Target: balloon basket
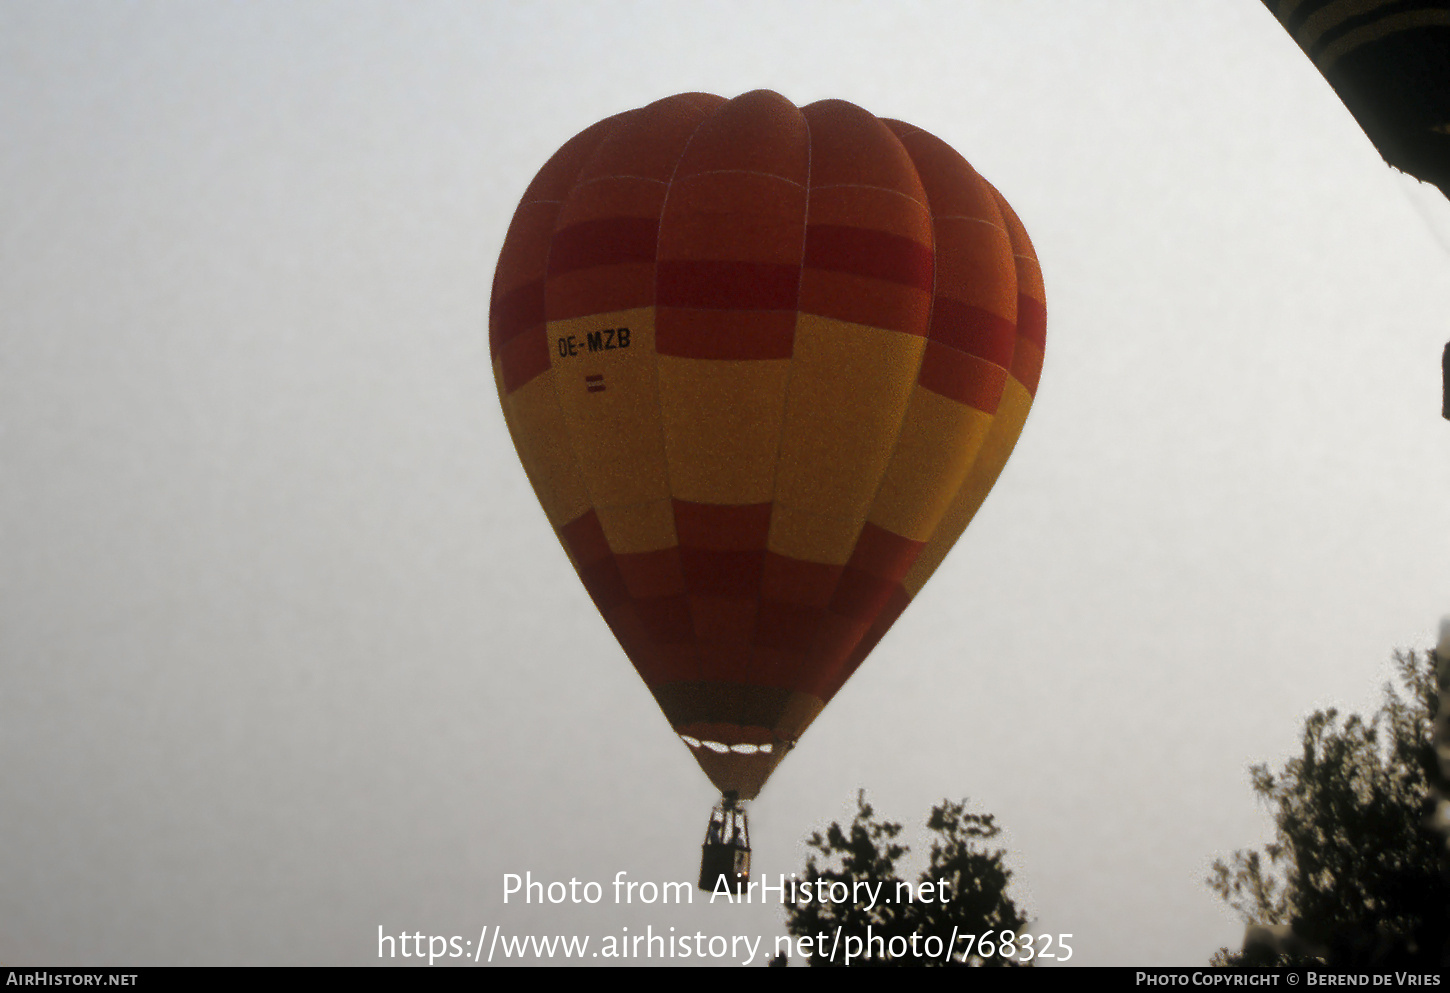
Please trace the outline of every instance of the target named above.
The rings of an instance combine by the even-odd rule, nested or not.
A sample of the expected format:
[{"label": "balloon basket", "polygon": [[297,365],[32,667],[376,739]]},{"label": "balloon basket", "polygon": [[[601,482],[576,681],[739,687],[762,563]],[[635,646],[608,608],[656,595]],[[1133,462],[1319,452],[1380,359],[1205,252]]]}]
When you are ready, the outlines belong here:
[{"label": "balloon basket", "polygon": [[746,813],[734,792],[724,793],[712,812],[702,850],[699,889],[708,892],[718,892],[721,885],[728,891],[743,892],[749,880],[750,868],[750,851]]}]

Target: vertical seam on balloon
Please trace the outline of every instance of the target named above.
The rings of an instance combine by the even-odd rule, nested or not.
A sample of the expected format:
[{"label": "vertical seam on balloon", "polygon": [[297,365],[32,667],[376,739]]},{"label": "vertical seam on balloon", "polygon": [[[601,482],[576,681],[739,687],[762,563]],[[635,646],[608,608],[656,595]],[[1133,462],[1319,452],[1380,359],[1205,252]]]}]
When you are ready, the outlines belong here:
[{"label": "vertical seam on balloon", "polygon": [[1029,262],[1040,271],[1040,264],[1034,255],[1017,251],[1019,247],[1013,230],[1021,229],[1026,233],[1018,217],[1016,226],[1009,222],[1007,215],[1011,207],[993,184],[987,183],[990,190],[1006,225],[1009,244],[1013,252],[1014,273],[1017,277],[1017,290],[1014,301],[1017,308],[1014,320],[1013,350],[1007,369],[1008,379],[1016,379],[1013,373],[1022,339],[1020,327],[1022,318],[1020,303],[1022,295],[1022,281],[1017,271],[1017,259]]},{"label": "vertical seam on balloon", "polygon": [[[997,188],[983,178],[983,182],[992,193],[992,199],[998,207],[1008,240],[1008,244],[1012,246],[1012,259],[1014,259],[1014,273],[1016,273],[1016,259],[1023,259],[1028,262],[1041,273],[1041,265],[1036,255],[1032,253],[1032,241],[1027,237],[1027,232],[1012,206]],[[958,538],[965,533],[982,508],[993,487],[989,486],[976,505],[961,525],[961,529],[952,535],[936,564],[912,580],[916,569],[916,564],[922,561],[920,557],[902,580],[903,585],[909,580],[914,583],[917,591],[921,590],[938,569],[956,543]],[[1019,308],[1016,312],[1016,323],[1012,337],[1012,357],[1006,371],[1009,381],[1013,381],[1025,389],[1025,384],[1011,371],[1014,367],[1019,346],[1024,341],[1020,332],[1022,312]],[[1028,394],[1027,410],[1015,429],[1015,435],[1002,458],[1002,463],[998,468],[999,474],[1006,466],[1006,462],[1011,461],[1011,456],[1015,449],[1032,407],[1032,394],[1030,390]],[[941,520],[946,520],[957,507],[957,502],[966,489],[967,484],[971,479],[971,470],[963,480],[963,489],[959,490],[948,505],[947,511]],[[992,432],[999,428],[1010,429],[1000,418],[1000,408],[998,415],[994,415],[983,441],[983,450],[992,436]],[[1022,296],[1022,281],[1020,275],[1016,281],[1016,302],[1021,302]],[[940,524],[927,543],[930,545],[942,535]],[[1024,244],[1019,245],[1016,239],[1016,232],[1021,232],[1021,236],[1025,239]],[[1027,252],[1015,251],[1020,247],[1027,248]],[[908,593],[914,600],[916,593]],[[922,547],[922,552],[928,551]],[[997,477],[993,477],[994,484]],[[972,468],[977,468],[975,463]]]},{"label": "vertical seam on balloon", "polygon": [[[891,456],[878,484],[877,491],[868,507],[866,521],[869,522],[880,495],[881,490],[895,460],[912,402],[915,398],[918,391],[924,389],[919,383],[921,368],[924,364],[927,351],[927,347],[923,347],[916,373],[912,380],[912,388],[898,428],[897,439],[891,450]],[[931,319],[934,314],[936,307],[940,268],[938,257],[939,245],[937,237],[937,224],[939,220],[953,219],[958,215],[938,215],[931,205],[930,197],[928,193],[928,209],[931,214],[932,225],[931,229],[932,233],[933,280],[931,302],[928,314],[928,329],[927,344],[931,341],[929,333]],[[953,500],[960,494],[962,488],[970,476],[977,459],[981,457],[980,447],[977,454],[968,466],[957,489],[947,501],[947,509],[949,509]],[[920,553],[933,539],[937,535],[946,512],[945,508],[942,515],[937,517],[925,539],[921,541],[921,546],[918,550],[918,558]],[[981,222],[997,228],[1008,238],[1009,251],[1011,247],[1010,234],[1005,223],[995,224],[988,220],[977,218],[969,218],[972,220]],[[925,189],[925,182],[921,180],[921,175],[915,159],[903,144],[903,148],[911,162],[918,179]],[[1012,296],[1015,305],[1017,279],[1014,266],[1013,274],[1014,292]],[[907,592],[904,586],[905,574],[902,579],[897,581],[897,585],[901,587],[903,594]],[[990,189],[990,185],[972,170],[977,180]],[[996,419],[996,413],[994,412],[986,430],[989,432]],[[871,628],[869,627],[863,635],[863,639],[871,634]],[[880,639],[884,638],[886,632],[882,631],[878,637],[878,645]],[[911,594],[907,593],[908,603],[914,598]],[[841,684],[838,680],[837,691]],[[872,627],[876,621],[873,617]],[[906,571],[909,575],[910,568]],[[900,137],[896,138],[900,143]]]},{"label": "vertical seam on balloon", "polygon": [[[925,359],[932,318],[936,305],[939,267],[937,257],[936,217],[915,159],[898,136],[879,118],[874,118],[896,143],[911,164],[912,170],[926,197],[926,206],[931,222],[930,226],[933,279],[923,338],[923,344],[915,371],[909,380],[910,387],[896,430],[896,437],[871,498],[867,503],[865,513],[848,561],[853,557],[881,493],[881,489],[895,459],[904,427],[917,389],[922,365]],[[852,654],[863,638],[868,636],[875,617],[852,646]],[[832,599],[847,576],[844,568],[832,592]],[[829,692],[832,697],[840,686]],[[831,682],[838,682],[833,673]]]},{"label": "vertical seam on balloon", "polygon": [[[895,190],[889,187],[878,186],[872,183],[830,183],[825,186],[813,186],[806,188],[806,223],[809,223],[812,190],[841,190],[841,188],[853,188],[853,190],[879,190],[883,193],[891,193],[917,204],[927,210],[928,216],[931,215],[931,204],[908,195],[903,190]],[[935,237],[932,246],[932,288],[935,288]],[[779,474],[780,466],[780,455],[779,446],[777,446],[776,457],[776,470]],[[802,258],[802,266],[799,273],[805,278],[805,265]],[[799,282],[796,291],[796,300],[799,304],[800,293]],[[928,309],[927,318],[927,325],[931,327],[931,313]],[[911,155],[903,147],[901,151],[906,152],[906,158],[911,162]],[[916,368],[916,375],[921,375],[921,365],[918,361],[918,368]],[[861,529],[866,528],[866,519],[862,518]],[[782,417],[782,440],[784,435],[784,417]],[[787,390],[787,396],[789,396],[789,377],[786,382]],[[870,516],[870,504],[867,504],[867,516]],[[857,541],[860,541],[860,532],[857,532]],[[837,520],[848,520],[848,518],[833,518]],[[915,170],[915,162],[912,162],[912,170]],[[896,139],[896,144],[900,145],[900,139]],[[832,594],[835,594],[835,587],[832,587]],[[837,586],[840,586],[840,580],[837,580]],[[895,132],[891,138],[896,138]],[[912,383],[915,383],[915,378],[912,378]],[[881,483],[877,483],[878,490]],[[775,503],[773,498],[770,503]],[[800,313],[799,307],[796,313]],[[881,120],[878,116],[876,120]],[[922,179],[918,176],[918,181]]]},{"label": "vertical seam on balloon", "polygon": [[[549,318],[548,302],[549,294],[549,266],[555,242],[560,230],[560,218],[563,213],[562,208],[581,185],[580,177],[615,128],[602,128],[599,139],[586,156],[581,156],[579,168],[571,180],[568,188],[558,202],[560,206],[544,255],[543,279],[544,309],[544,331],[547,347]],[[570,430],[561,394],[562,374],[553,362],[553,350],[549,348],[550,370],[553,374],[551,384],[557,416],[564,425],[572,465],[585,494],[587,505],[584,514],[594,513],[596,517],[595,498],[583,469],[574,432]],[[572,563],[575,554],[563,537],[562,529],[558,529],[560,539]],[[574,562],[582,582],[584,576],[583,564]],[[609,620],[600,609],[600,616],[608,626]],[[620,114],[606,120],[617,121],[625,115]],[[592,603],[594,592],[586,587]]]},{"label": "vertical seam on balloon", "polygon": [[[938,536],[943,523],[956,500],[960,497],[978,464],[992,431],[998,424],[1001,402],[999,397],[998,409],[994,409],[984,431],[975,456],[967,468],[957,489],[952,495],[923,543],[923,549]],[[990,199],[998,211],[1000,224],[980,218],[969,218],[996,228],[1006,237],[1009,253],[1014,251],[1010,227],[1002,213],[1002,199],[994,187],[972,169],[972,173],[977,179],[992,195]],[[1018,343],[1017,324],[1018,317],[1017,304],[1020,288],[1020,284],[1014,263],[1012,270],[1012,292],[1009,298],[1014,309],[1012,346],[1014,357]],[[954,536],[947,549],[947,554],[965,531],[965,525],[962,531]],[[1012,362],[1010,357],[1004,369],[1007,378],[1012,378]],[[943,215],[943,219],[963,219],[961,215]]]},{"label": "vertical seam on balloon", "polygon": [[[800,320],[801,289],[804,277],[806,245],[811,207],[814,147],[810,122],[801,109],[791,103],[805,128],[806,144],[805,182],[801,185],[806,195],[801,215],[801,245],[795,296],[795,322],[792,330],[791,357],[787,365],[780,412],[770,488],[771,520],[767,525],[765,541],[761,551],[763,575],[765,557],[770,551],[770,536],[777,506],[778,484],[785,431],[789,418],[791,388],[796,364],[796,341]],[[756,641],[759,635],[763,579],[756,593],[756,613],[755,624],[752,630],[749,660],[753,660],[757,648]],[[783,742],[771,727],[773,744],[778,745]],[[793,685],[788,688],[797,693],[799,688]]]},{"label": "vertical seam on balloon", "polygon": [[[548,282],[549,264],[560,228],[562,209],[582,187],[610,177],[600,176],[581,180],[581,176],[605,143],[618,130],[618,123],[640,113],[645,108],[638,108],[633,111],[624,112],[610,119],[616,122],[614,128],[602,129],[599,139],[586,157],[582,158],[580,168],[569,185],[568,190],[558,202],[561,208],[560,215],[556,216],[554,229],[550,237],[544,261],[545,325],[546,343],[548,338]],[[554,373],[552,387],[557,415],[565,426],[571,461],[584,492],[587,504],[585,514],[594,513],[597,522],[602,526],[598,513],[599,505],[598,498],[593,491],[588,476],[583,469],[583,463],[579,453],[579,440],[569,427],[561,392],[565,381],[560,368],[553,364],[554,352],[550,348],[550,371]],[[601,607],[599,612],[602,620],[613,630],[610,619]],[[572,561],[574,553],[559,534],[560,539]],[[609,557],[617,563],[615,550],[610,546]],[[584,575],[583,570],[576,562],[576,568],[582,581]],[[656,393],[658,396],[658,383],[656,379]],[[589,596],[593,602],[593,590]],[[635,660],[630,659],[632,667]],[[622,642],[619,647],[624,651]]]},{"label": "vertical seam on balloon", "polygon": [[[991,182],[981,179],[992,194],[992,198],[1002,216],[1002,228],[1012,251],[1014,277],[1017,292],[1013,296],[1014,308],[1020,299],[1022,283],[1016,271],[1015,260],[1019,258],[1028,259],[1036,264],[1035,256],[1024,255],[1016,251],[1018,246],[1013,236],[1014,227],[1007,219],[1007,212],[1011,207]],[[922,553],[942,536],[942,525],[958,507],[958,503],[972,478],[973,471],[978,466],[975,459],[963,479],[962,485],[948,502],[947,507],[923,547]],[[988,494],[983,494],[983,498],[967,517],[960,530],[954,534],[935,565],[913,582],[918,592],[941,565],[957,541],[970,525]],[[1014,313],[1013,353],[1006,368],[1007,379],[1021,383],[1012,372],[1021,338],[1019,330],[1021,313],[1019,308]],[[994,413],[983,439],[983,451],[993,432],[1005,423],[999,420],[1000,407],[998,412]],[[903,590],[915,571],[916,562],[902,578]],[[1015,437],[1008,449],[1008,459],[1017,441]],[[907,590],[908,599],[914,599],[915,593]],[[1029,394],[1029,411],[1032,398]],[[1021,425],[1017,428],[1020,436]],[[981,451],[976,458],[981,459]],[[1002,463],[1005,467],[1006,457]],[[922,561],[919,555],[917,562]],[[1023,424],[1026,417],[1024,413]]]},{"label": "vertical seam on balloon", "polygon": [[[865,513],[862,518],[860,527],[857,532],[855,540],[851,547],[851,555],[848,555],[846,564],[849,564],[850,559],[860,541],[861,536],[869,519],[876,500],[879,496],[881,487],[886,477],[904,426],[907,414],[910,408],[911,398],[914,394],[916,381],[919,377],[921,364],[925,356],[925,344],[922,350],[915,372],[909,380],[912,390],[908,394],[906,403],[902,410],[901,417],[897,426],[897,440],[890,449],[891,454],[888,458],[886,465],[878,479],[876,489],[871,498],[867,503]],[[926,329],[930,329],[930,320],[935,304],[935,292],[937,276],[936,256],[935,217],[931,214],[932,226],[930,233],[932,238],[933,278],[932,291],[926,321]],[[924,187],[919,172],[916,168],[916,163],[899,139],[881,119],[873,117],[898,145],[909,161],[919,183]],[[831,590],[830,597],[832,600],[847,576],[844,567]],[[808,655],[814,652],[821,639],[827,637],[826,632],[818,630],[807,653]],[[807,185],[807,201],[806,220],[808,226],[809,220],[809,198],[812,187]],[[832,187],[839,186],[852,186],[869,187],[871,184],[831,184]],[[929,196],[925,205],[930,216],[931,210]],[[797,313],[799,316],[799,287],[797,293]],[[782,438],[784,430],[785,418],[782,417]],[[776,461],[778,472],[779,466],[779,449]],[[803,259],[801,272],[803,277],[805,268]],[[869,626],[867,631],[862,633],[862,638],[869,632]],[[846,518],[836,518],[840,520],[846,520]],[[807,118],[807,126],[809,129],[809,122]],[[914,200],[916,198],[907,198]],[[787,398],[789,394],[787,389]],[[860,638],[857,642],[859,645]]]},{"label": "vertical seam on balloon", "polygon": [[936,226],[937,216],[915,160],[897,135],[886,128],[911,163],[913,171],[926,197],[926,206],[931,219],[933,278],[930,300],[926,317],[926,332],[923,336],[923,347],[914,373],[911,380],[911,386],[886,466],[878,483],[876,491],[868,505],[863,525],[869,520],[879,498],[881,490],[895,460],[909,412],[919,386],[921,369],[924,364],[930,337],[931,324],[936,307],[940,268],[938,256],[938,242]]},{"label": "vertical seam on balloon", "polygon": [[[1008,377],[1026,387],[1013,373],[1023,339],[1021,330],[1022,314],[1020,304],[1023,294],[1023,283],[1017,270],[1017,260],[1023,260],[1037,270],[1039,283],[1041,279],[1041,266],[1020,218],[997,188],[988,181],[987,185],[990,190],[1006,225],[1009,244],[1013,251],[1014,273],[1017,277],[1017,293],[1015,297],[1017,308],[1014,324],[1013,351],[1007,371]],[[1023,414],[1023,423],[1018,427],[1019,437],[1035,398],[1035,387],[1029,394],[1028,412]],[[1020,232],[1025,244],[1019,245],[1015,232]],[[1008,457],[1017,444],[1014,438]],[[1026,251],[1018,252],[1019,246]],[[1043,346],[1044,361],[1046,350]],[[1045,312],[1045,299],[1043,306]]]},{"label": "vertical seam on balloon", "polygon": [[[670,503],[670,522],[674,535],[674,545],[677,555],[683,563],[678,524],[674,512],[675,490],[671,471],[671,459],[667,436],[664,428],[665,414],[660,378],[661,357],[658,344],[660,320],[659,294],[660,250],[664,220],[679,168],[701,127],[727,105],[729,101],[702,115],[681,148],[666,185],[665,195],[661,203],[657,226],[652,303],[654,322],[655,357],[654,366],[655,388],[660,415],[658,422],[661,450],[664,456],[664,468]],[[695,682],[703,681],[703,670],[698,643],[690,644],[693,661]],[[689,592],[685,590],[686,605],[689,606]]]}]

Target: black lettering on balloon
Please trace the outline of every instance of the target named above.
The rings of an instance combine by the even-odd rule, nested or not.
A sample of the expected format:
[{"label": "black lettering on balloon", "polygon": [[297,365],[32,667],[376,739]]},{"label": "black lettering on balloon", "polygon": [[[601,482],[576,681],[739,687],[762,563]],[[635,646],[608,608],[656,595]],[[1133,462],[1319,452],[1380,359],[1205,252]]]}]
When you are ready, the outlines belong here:
[{"label": "black lettering on balloon", "polygon": [[587,351],[591,353],[629,347],[631,340],[630,328],[625,327],[586,332],[584,343],[578,343],[574,335],[559,339],[559,354],[563,357],[573,356],[587,347]]}]

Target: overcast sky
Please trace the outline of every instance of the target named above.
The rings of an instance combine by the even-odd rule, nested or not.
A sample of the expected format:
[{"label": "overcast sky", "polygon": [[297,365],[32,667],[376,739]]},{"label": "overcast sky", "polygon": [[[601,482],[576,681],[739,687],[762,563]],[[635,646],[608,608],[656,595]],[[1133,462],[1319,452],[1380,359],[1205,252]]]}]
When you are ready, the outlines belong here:
[{"label": "overcast sky", "polygon": [[505,873],[550,880],[693,880],[713,791],[596,614],[537,505],[503,427],[485,336],[492,272],[514,205],[555,148],[595,120],[676,92],[775,89],[798,104],[836,96],[928,129],[954,146],[1011,201],[1034,240],[1046,277],[1049,346],[1037,404],[995,492],[943,567],[751,805],[756,873],[800,871],[809,832],[852,814],[858,789],[915,839],[933,802],[962,796],[996,817],[1034,933],[1072,933],[1076,964],[1199,964],[1243,932],[1204,884],[1212,860],[1269,837],[1246,774],[1250,762],[1282,763],[1314,707],[1374,708],[1393,648],[1429,647],[1450,604],[1450,426],[1439,418],[1439,360],[1450,304],[1450,227],[1438,202],[1386,167],[1311,64],[1257,0],[937,2],[0,3],[0,560],[0,962],[83,964],[373,964],[381,929],[477,939],[482,929],[604,937],[646,929],[775,940],[784,930],[778,906],[716,906],[504,905]]}]

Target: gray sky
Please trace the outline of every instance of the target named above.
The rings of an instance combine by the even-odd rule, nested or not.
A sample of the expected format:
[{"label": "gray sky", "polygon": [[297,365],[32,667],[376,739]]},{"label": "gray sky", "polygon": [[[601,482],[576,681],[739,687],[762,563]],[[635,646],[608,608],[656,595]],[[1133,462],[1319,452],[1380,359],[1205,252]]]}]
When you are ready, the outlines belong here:
[{"label": "gray sky", "polygon": [[503,904],[504,873],[583,882],[692,880],[712,790],[610,637],[550,532],[507,439],[487,358],[486,323],[492,269],[517,198],[554,148],[597,119],[675,92],[775,89],[799,104],[836,96],[928,129],[959,149],[1010,200],[1034,239],[1048,286],[1048,351],[1038,402],[997,489],[945,565],[777,772],[750,815],[758,874],[800,870],[809,832],[852,814],[857,789],[912,833],[938,799],[967,796],[998,818],[1034,932],[1072,933],[1076,964],[1196,964],[1243,932],[1203,884],[1212,859],[1268,837],[1246,777],[1251,761],[1282,762],[1314,707],[1373,708],[1393,647],[1429,647],[1450,600],[1450,468],[1438,384],[1450,284],[1447,211],[1384,165],[1327,85],[1257,0],[897,3],[7,3],[0,8],[0,514],[0,962],[365,964],[377,961],[377,933],[592,935],[667,931],[773,939],[784,931],[778,907],[656,906]]}]

